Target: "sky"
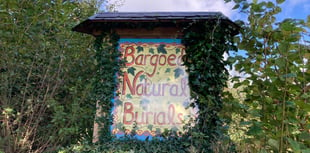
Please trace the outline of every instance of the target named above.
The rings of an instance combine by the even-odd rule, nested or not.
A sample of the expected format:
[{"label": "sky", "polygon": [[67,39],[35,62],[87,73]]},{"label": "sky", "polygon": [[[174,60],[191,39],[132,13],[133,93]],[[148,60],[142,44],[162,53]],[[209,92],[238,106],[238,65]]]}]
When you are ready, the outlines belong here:
[{"label": "sky", "polygon": [[[235,21],[235,20],[244,19],[244,15],[236,10],[231,10],[234,4],[230,3],[225,3],[224,0],[110,0],[110,4],[115,4],[115,1],[117,1],[116,6],[116,10],[120,12],[140,12],[163,11],[219,11],[221,12],[232,20]],[[286,18],[306,19],[309,14],[310,16],[310,0],[286,0],[282,5],[281,3],[282,9],[282,13],[278,16],[278,21],[281,21]]]},{"label": "sky", "polygon": [[[144,12],[167,11],[217,11],[222,12],[225,16],[229,17],[232,21],[241,20],[245,20],[246,16],[236,10],[232,10],[235,4],[231,3],[225,3],[224,0],[109,0],[111,4],[115,4],[116,11],[121,12]],[[310,13],[310,0],[287,0],[281,4],[282,12],[276,16],[277,21],[281,21],[287,18],[301,19],[306,20]],[[233,69],[229,70],[230,74],[234,76],[238,75],[239,76],[244,76]],[[239,50],[237,54],[245,56],[245,53]],[[224,54],[224,58],[227,58],[228,54]],[[260,0],[258,1],[264,1]]]}]

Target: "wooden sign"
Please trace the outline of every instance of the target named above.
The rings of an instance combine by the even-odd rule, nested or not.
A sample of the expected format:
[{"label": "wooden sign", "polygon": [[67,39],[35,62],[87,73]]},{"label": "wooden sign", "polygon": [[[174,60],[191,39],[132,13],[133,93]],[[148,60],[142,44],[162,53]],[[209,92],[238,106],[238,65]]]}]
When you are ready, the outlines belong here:
[{"label": "wooden sign", "polygon": [[119,50],[122,54],[122,58],[126,58],[126,68],[123,69],[123,75],[120,79],[120,83],[118,87],[118,91],[119,95],[114,99],[114,107],[112,111],[114,119],[112,127],[112,133],[119,137],[129,134],[133,129],[137,134],[139,139],[144,139],[148,136],[156,136],[166,130],[183,131],[183,127],[195,113],[192,109],[188,108],[190,101],[190,90],[188,84],[188,76],[182,63],[182,58],[185,54],[185,48],[181,43],[181,39],[121,39],[119,42]]}]

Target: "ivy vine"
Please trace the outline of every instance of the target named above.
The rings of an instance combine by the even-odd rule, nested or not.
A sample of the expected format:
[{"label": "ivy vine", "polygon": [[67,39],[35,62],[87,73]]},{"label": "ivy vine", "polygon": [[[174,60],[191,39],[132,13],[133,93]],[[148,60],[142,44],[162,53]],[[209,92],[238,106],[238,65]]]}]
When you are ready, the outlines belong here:
[{"label": "ivy vine", "polygon": [[100,125],[99,136],[99,141],[106,141],[112,138],[111,132],[109,127],[112,123],[113,119],[111,113],[113,105],[111,100],[114,99],[116,90],[120,80],[119,80],[117,75],[121,75],[120,69],[124,66],[124,62],[121,58],[121,53],[117,49],[119,37],[116,33],[112,32],[105,32],[96,38],[94,46],[95,46],[96,53],[95,58],[97,66],[95,79],[94,82],[94,88],[93,92],[95,101],[100,105],[102,111],[99,117],[96,122]]},{"label": "ivy vine", "polygon": [[[191,91],[191,95],[193,102],[193,106],[199,108],[199,114],[196,120],[196,125],[191,132],[199,133],[195,139],[195,135],[191,134],[195,140],[197,140],[196,146],[199,150],[203,150],[205,146],[211,147],[211,144],[223,137],[223,123],[217,114],[221,111],[223,104],[221,95],[223,90],[226,85],[226,82],[228,78],[228,72],[224,66],[232,64],[224,60],[223,55],[229,51],[237,49],[233,42],[233,38],[235,29],[224,24],[219,20],[214,21],[193,23],[192,26],[184,31],[185,34],[182,41],[186,48],[186,54],[183,59],[189,75],[189,84]],[[206,150],[208,151],[212,151],[212,147]],[[204,146],[200,144],[204,142]]]},{"label": "ivy vine", "polygon": [[[193,22],[182,26],[187,28],[183,30],[184,35],[182,41],[186,48],[186,54],[183,59],[189,75],[189,84],[191,91],[191,96],[193,100],[193,106],[199,108],[199,115],[195,122],[196,122],[195,128],[189,126],[188,133],[179,138],[167,139],[175,141],[182,142],[182,147],[188,147],[193,146],[200,152],[212,151],[211,144],[223,137],[223,123],[219,117],[218,114],[223,105],[221,95],[224,87],[228,78],[228,73],[225,67],[229,63],[223,59],[223,54],[231,50],[236,50],[236,47],[233,42],[233,37],[235,34],[236,29],[222,22],[222,20],[211,20],[213,21],[201,22]],[[109,127],[112,123],[112,115],[111,117],[112,104],[111,100],[115,97],[115,92],[119,81],[115,74],[122,75],[120,69],[124,66],[124,62],[121,57],[121,53],[117,49],[119,37],[116,33],[107,32],[96,38],[95,44],[97,52],[96,56],[97,64],[97,73],[96,80],[94,83],[94,93],[104,112],[99,121],[103,124],[102,129],[100,132],[100,141],[112,140],[111,132]],[[144,27],[142,22],[139,27]]]}]

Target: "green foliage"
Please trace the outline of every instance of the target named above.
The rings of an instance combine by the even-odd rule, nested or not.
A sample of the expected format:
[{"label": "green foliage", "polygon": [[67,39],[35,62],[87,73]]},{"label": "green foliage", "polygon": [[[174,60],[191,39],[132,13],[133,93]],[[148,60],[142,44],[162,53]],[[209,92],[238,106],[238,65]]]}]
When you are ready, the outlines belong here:
[{"label": "green foliage", "polygon": [[127,72],[132,75],[135,76],[135,72],[136,68],[132,67],[131,67],[127,69]]},{"label": "green foliage", "polygon": [[187,71],[189,75],[189,84],[191,91],[191,96],[193,100],[193,105],[198,107],[199,111],[199,115],[196,121],[196,126],[190,130],[189,134],[193,139],[194,145],[199,151],[206,152],[204,151],[212,152],[211,144],[216,141],[222,141],[225,136],[225,129],[224,122],[219,117],[219,113],[223,106],[221,94],[226,84],[226,81],[228,77],[228,73],[225,68],[225,65],[230,64],[223,59],[223,54],[236,48],[233,44],[233,38],[234,34],[232,32],[236,30],[229,26],[227,26],[219,21],[210,21],[206,23],[204,22],[200,23],[198,22],[192,25],[192,29],[188,29],[185,33],[182,43],[186,46],[186,54],[184,58],[184,64],[187,68]]},{"label": "green foliage", "polygon": [[[100,125],[99,137],[99,141],[102,142],[111,141],[111,136],[110,126],[112,123],[112,117],[111,113],[113,104],[111,100],[115,98],[114,94],[117,90],[117,86],[119,83],[118,75],[122,75],[120,69],[124,66],[124,62],[121,58],[120,60],[121,54],[117,49],[118,44],[119,36],[114,33],[104,33],[96,38],[95,44],[96,52],[95,58],[97,62],[95,78],[93,84],[93,93],[92,91],[94,101],[98,102],[98,105],[103,112],[96,122]],[[134,75],[135,72],[134,73],[134,68],[128,72]]]},{"label": "green foliage", "polygon": [[154,138],[151,140],[141,141],[134,138],[133,135],[128,135],[123,139],[121,139],[110,141],[101,142],[97,144],[90,144],[86,142],[81,144],[73,145],[59,149],[58,153],[98,153],[108,153],[112,152],[123,153],[134,153],[138,152],[145,153],[161,153],[166,152],[179,153],[177,152],[184,153],[210,152],[215,152],[219,153],[224,152],[231,152],[231,145],[233,144],[226,140],[219,142],[213,142],[210,147],[213,151],[209,151],[208,148],[203,148],[200,145],[200,149],[193,145],[191,145],[191,141],[185,140],[187,139],[181,137],[171,136],[168,130],[164,137],[159,138]]},{"label": "green foliage", "polygon": [[82,139],[91,139],[91,129],[93,122],[93,116],[95,107],[90,100],[91,83],[94,75],[94,50],[89,46],[93,40],[90,36],[85,36],[71,32],[71,28],[87,16],[94,13],[95,8],[86,3],[57,0],[53,1],[49,0],[31,1],[33,0],[0,0],[0,81],[0,151],[9,152],[54,152],[60,145],[64,146],[77,142]]},{"label": "green foliage", "polygon": [[[216,21],[198,22],[194,22],[190,24],[192,26],[185,25],[184,36],[182,42],[186,47],[186,55],[184,58],[184,64],[187,68],[189,75],[189,83],[193,100],[193,107],[197,106],[199,109],[199,116],[194,122],[197,124],[193,128],[191,124],[184,127],[187,132],[181,137],[175,137],[176,133],[168,130],[161,135],[160,141],[155,136],[155,140],[143,142],[134,139],[135,134],[135,130],[131,133],[132,137],[125,138],[127,141],[117,140],[113,139],[109,127],[112,123],[111,111],[112,107],[111,99],[115,97],[114,93],[117,89],[118,79],[114,74],[121,75],[120,70],[124,65],[124,61],[120,60],[121,55],[117,48],[117,43],[118,37],[113,33],[103,33],[102,36],[97,37],[96,44],[97,72],[94,84],[95,88],[93,97],[96,97],[95,101],[99,101],[102,108],[102,117],[96,121],[101,126],[100,139],[97,146],[89,146],[96,148],[100,152],[180,152],[233,152],[233,147],[225,134],[225,126],[218,114],[222,107],[221,93],[226,83],[228,76],[225,65],[230,64],[223,60],[223,54],[236,48],[232,43],[235,29],[221,22],[221,20]],[[164,45],[160,45],[156,50],[160,53],[166,54],[167,52]],[[174,72],[176,78],[186,73],[177,68]],[[130,68],[126,71],[133,75],[135,72],[135,68]],[[145,23],[140,23],[139,27],[145,27]],[[132,98],[130,94],[125,97]],[[172,71],[167,68],[166,72]],[[109,27],[103,23],[102,26]],[[149,50],[149,52],[154,52],[154,50]],[[74,147],[73,148],[69,149],[71,152]]]},{"label": "green foliage", "polygon": [[[280,5],[285,0],[277,0],[274,4],[273,2],[259,1],[233,0],[236,4],[235,9],[240,9],[240,11],[248,14],[248,22],[239,22],[242,29],[241,34],[236,38],[238,45],[238,49],[246,51],[246,56],[239,56],[233,57],[228,60],[235,61],[235,68],[244,75],[245,79],[241,79],[238,77],[232,78],[234,81],[234,88],[238,88],[238,92],[243,94],[244,99],[236,100],[234,104],[236,109],[230,113],[239,116],[234,118],[241,121],[238,128],[244,131],[243,136],[237,141],[247,146],[238,145],[238,150],[245,150],[267,152],[306,152],[310,145],[309,141],[305,137],[309,138],[309,83],[310,77],[309,68],[309,51],[310,53],[309,41],[304,40],[309,37],[309,27],[304,20],[290,19],[286,19],[280,22],[276,22],[276,15],[282,11]],[[230,96],[226,98],[235,98]]]},{"label": "green foliage", "polygon": [[[221,96],[227,77],[227,73],[224,67],[228,62],[223,61],[223,53],[234,50],[232,29],[219,20],[204,22],[194,22],[185,26],[183,42],[187,49],[187,54],[184,59],[184,63],[187,69],[193,102],[192,106],[197,106],[199,110],[199,117],[193,122],[197,123],[195,127],[189,125],[185,128],[187,132],[181,137],[177,137],[175,132],[166,130],[161,136],[161,140],[154,138],[155,140],[142,142],[134,139],[134,133],[123,140],[113,140],[109,126],[112,121],[111,111],[112,107],[111,99],[115,97],[115,93],[119,80],[120,71],[124,63],[120,58],[120,53],[117,49],[118,36],[111,32],[104,33],[96,38],[94,49],[91,45],[93,40],[89,37],[71,32],[71,28],[83,19],[93,14],[94,8],[92,1],[76,2],[59,0],[23,1],[12,0],[8,1],[1,0],[0,7],[0,16],[1,20],[0,29],[1,36],[0,47],[1,58],[0,63],[0,109],[1,113],[0,152],[54,152],[62,147],[59,152],[233,152],[234,148],[229,139],[225,134],[226,126],[219,116],[219,112],[223,107]],[[99,143],[91,145],[92,130],[97,101],[103,111],[102,116],[95,121],[101,125]],[[125,26],[137,28],[142,27],[154,28],[159,24],[138,23],[134,24],[128,24]],[[288,141],[296,149],[303,149],[303,145],[295,143],[296,137]],[[164,55],[168,52],[162,44],[156,50]],[[176,70],[175,77],[183,76],[184,71]],[[307,135],[303,134],[298,138],[306,141]],[[281,75],[283,79],[293,77],[293,75]],[[104,29],[112,28],[107,25],[103,24]],[[150,49],[149,53],[154,53],[154,49]],[[128,72],[134,74],[134,68]],[[283,25],[286,29],[290,25]],[[119,100],[116,104],[123,104]],[[276,144],[272,139],[270,143]],[[126,97],[132,98],[130,94]],[[294,105],[290,105],[292,110]]]},{"label": "green foliage", "polygon": [[159,53],[166,54],[167,54],[167,52],[165,48],[165,46],[166,45],[162,44],[157,47],[158,53],[159,55]]}]

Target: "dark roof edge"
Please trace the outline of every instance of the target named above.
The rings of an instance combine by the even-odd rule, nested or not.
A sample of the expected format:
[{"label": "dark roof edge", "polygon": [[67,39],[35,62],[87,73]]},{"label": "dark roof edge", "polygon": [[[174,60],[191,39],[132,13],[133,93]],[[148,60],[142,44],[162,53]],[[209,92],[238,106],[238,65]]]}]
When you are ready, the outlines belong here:
[{"label": "dark roof edge", "polygon": [[[111,23],[134,22],[177,22],[175,21],[182,22],[189,22],[194,20],[198,21],[213,20],[218,19],[223,20],[227,22],[238,29],[239,29],[239,26],[233,22],[227,17],[220,12],[102,12],[89,17],[88,19],[75,26],[72,30],[75,31],[90,34],[92,34],[93,29],[94,25],[95,24],[99,22],[107,23]],[[235,32],[236,34],[239,32]]]}]

